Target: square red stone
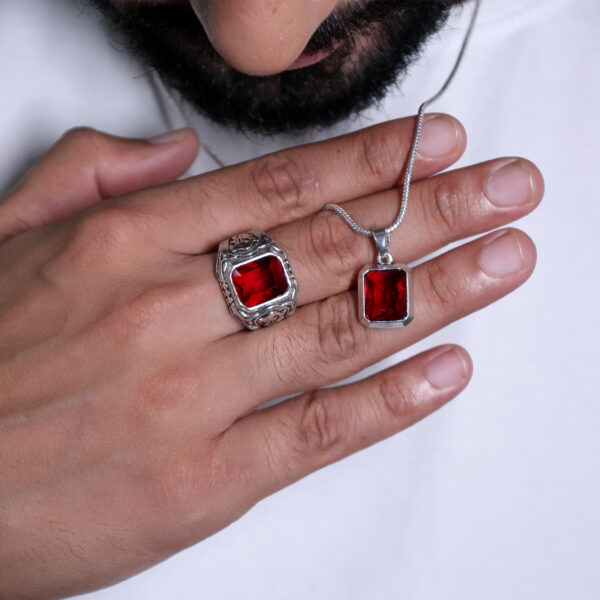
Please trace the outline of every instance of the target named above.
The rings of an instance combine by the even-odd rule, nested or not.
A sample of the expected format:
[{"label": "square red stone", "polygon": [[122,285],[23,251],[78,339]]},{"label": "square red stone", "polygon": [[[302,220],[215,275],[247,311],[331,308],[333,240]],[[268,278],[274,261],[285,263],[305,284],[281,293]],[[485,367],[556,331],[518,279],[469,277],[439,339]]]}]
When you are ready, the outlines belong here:
[{"label": "square red stone", "polygon": [[246,263],[235,268],[232,274],[232,280],[240,300],[245,306],[251,308],[272,300],[286,293],[289,287],[282,262],[275,255],[267,255],[255,261]]},{"label": "square red stone", "polygon": [[401,321],[408,317],[408,299],[407,274],[404,269],[373,269],[364,274],[364,309],[366,319],[372,322]]}]

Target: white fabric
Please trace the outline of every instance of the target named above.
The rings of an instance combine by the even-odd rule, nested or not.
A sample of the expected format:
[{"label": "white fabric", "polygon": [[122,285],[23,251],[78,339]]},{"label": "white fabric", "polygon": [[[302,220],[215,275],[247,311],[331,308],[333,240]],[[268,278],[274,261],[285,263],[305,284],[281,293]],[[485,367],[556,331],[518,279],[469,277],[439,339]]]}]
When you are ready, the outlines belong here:
[{"label": "white fabric", "polygon": [[[461,165],[501,155],[523,155],[535,161],[546,175],[547,195],[542,207],[519,224],[536,240],[540,262],[531,280],[511,296],[419,343],[410,353],[445,341],[464,344],[474,356],[475,378],[460,398],[414,428],[323,470],[269,498],[224,531],[131,580],[88,596],[95,600],[198,598],[261,600],[287,598],[322,600],[396,599],[421,600],[597,598],[600,588],[600,488],[599,317],[600,285],[596,268],[600,247],[596,162],[600,154],[600,43],[600,6],[597,0],[484,0],[482,17],[462,69],[448,94],[433,108],[459,116],[469,133],[469,146]],[[0,191],[6,187],[20,169],[70,127],[81,124],[124,135],[151,135],[183,122],[176,108],[151,85],[144,66],[111,43],[97,16],[74,0],[2,0],[0,7],[0,135]],[[397,93],[389,94],[381,109],[368,110],[360,120],[340,125],[326,135],[413,113],[421,101],[437,88],[451,66],[469,14],[458,8],[445,30],[434,38]],[[293,144],[291,139],[251,140],[192,117],[200,136],[228,163]],[[216,167],[206,154],[201,153],[194,172]]]}]

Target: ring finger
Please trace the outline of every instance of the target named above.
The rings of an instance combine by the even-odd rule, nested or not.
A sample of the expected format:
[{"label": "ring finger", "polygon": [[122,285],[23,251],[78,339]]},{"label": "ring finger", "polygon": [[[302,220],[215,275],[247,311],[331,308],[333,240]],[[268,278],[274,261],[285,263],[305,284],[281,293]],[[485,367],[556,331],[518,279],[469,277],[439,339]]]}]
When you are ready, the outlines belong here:
[{"label": "ring finger", "polygon": [[[408,264],[452,242],[488,231],[513,221],[533,209],[540,199],[543,185],[541,175],[535,166],[527,160],[507,158],[495,160],[453,171],[415,183],[402,227],[392,234],[389,251],[397,262]],[[372,238],[357,234],[337,214],[330,211],[323,211],[297,223],[279,228],[270,233],[288,252],[299,281],[309,283],[299,288],[299,301],[301,305],[320,300],[353,286],[358,269],[375,260],[376,250]],[[372,229],[394,221],[401,199],[402,189],[397,189],[348,203],[344,206],[360,225]]]},{"label": "ring finger", "polygon": [[247,362],[247,357],[254,356],[252,366],[246,364],[246,384],[242,391],[222,381],[221,396],[228,399],[221,413],[227,424],[268,399],[316,388],[344,378],[424,338],[451,322],[478,310],[507,294],[523,283],[533,271],[536,255],[535,246],[525,234],[517,230],[506,230],[493,233],[450,251],[414,269],[415,319],[411,327],[394,330],[367,329],[360,324],[357,314],[355,292],[348,291],[304,307],[294,317],[274,327],[251,333],[231,336],[221,341],[222,352],[232,361],[232,369]]},{"label": "ring finger", "polygon": [[[543,192],[543,179],[537,168],[527,160],[506,158],[483,163],[422,180],[413,184],[411,197],[403,226],[392,235],[390,251],[397,262],[410,263],[452,242],[485,232],[510,222],[533,210],[540,200]],[[356,233],[334,212],[322,211],[296,222],[280,227],[268,233],[286,250],[299,284],[299,304],[303,305],[320,300],[352,287],[359,269],[375,259],[375,247],[371,239]],[[367,227],[380,226],[393,220],[399,205],[401,190],[392,190],[377,195],[345,203],[344,207],[362,225]],[[219,296],[217,310],[222,317],[215,320],[223,325],[222,334],[226,335],[242,329],[242,325],[228,314],[224,301]]]}]

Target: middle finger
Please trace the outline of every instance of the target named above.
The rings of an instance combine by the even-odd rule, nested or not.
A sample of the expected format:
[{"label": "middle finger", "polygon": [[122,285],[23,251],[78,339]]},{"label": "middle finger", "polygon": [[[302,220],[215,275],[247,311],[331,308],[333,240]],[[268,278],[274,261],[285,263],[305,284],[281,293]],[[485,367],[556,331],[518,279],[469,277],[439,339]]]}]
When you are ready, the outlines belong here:
[{"label": "middle finger", "polygon": [[227,425],[269,399],[318,388],[349,376],[378,361],[421,340],[450,323],[484,307],[513,291],[529,277],[535,265],[536,251],[532,242],[522,231],[509,229],[495,232],[454,249],[416,267],[413,274],[414,304],[414,323],[408,328],[383,330],[366,328],[360,323],[356,308],[356,292],[347,291],[301,308],[295,316],[276,327],[231,336],[221,341],[220,348],[229,357],[232,374],[243,368],[244,386],[239,386],[239,376],[220,380],[220,398],[227,398],[220,405],[220,416]]},{"label": "middle finger", "polygon": [[[404,222],[392,236],[390,251],[396,263],[410,263],[452,242],[491,230],[517,219],[534,209],[543,195],[543,177],[535,165],[525,159],[503,158],[445,173],[414,183]],[[373,239],[355,233],[338,214],[328,211],[322,211],[311,216],[272,230],[268,233],[286,251],[298,282],[298,304],[303,305],[320,300],[353,287],[358,272],[365,264],[374,262],[376,255]],[[363,227],[380,227],[393,221],[400,202],[401,190],[397,189],[345,203],[344,207]],[[223,336],[239,331],[243,326],[229,314],[221,297],[217,297],[216,322]]]},{"label": "middle finger", "polygon": [[[544,180],[535,165],[523,159],[503,158],[449,172],[414,183],[405,218],[401,226],[391,236],[390,251],[396,262],[408,264],[448,244],[504,225],[522,216],[533,209],[541,199]],[[287,252],[299,283],[309,283],[299,287],[299,305],[317,301],[350,288],[354,284],[358,271],[367,263],[375,262],[377,252],[372,238],[354,232],[337,213],[322,211],[296,223],[281,227],[269,233]],[[387,226],[395,219],[401,200],[402,190],[399,188],[343,204],[345,208],[361,226],[372,229]]]}]

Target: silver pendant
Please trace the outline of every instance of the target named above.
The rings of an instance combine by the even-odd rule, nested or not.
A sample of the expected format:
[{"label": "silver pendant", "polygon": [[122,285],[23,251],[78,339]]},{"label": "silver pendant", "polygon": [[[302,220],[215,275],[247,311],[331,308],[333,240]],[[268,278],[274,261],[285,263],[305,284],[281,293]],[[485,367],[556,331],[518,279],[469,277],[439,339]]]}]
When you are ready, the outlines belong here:
[{"label": "silver pendant", "polygon": [[397,328],[407,326],[413,319],[413,307],[411,269],[404,264],[394,263],[392,257],[388,251],[390,240],[390,234],[384,229],[373,231],[373,235],[378,251],[377,264],[366,265],[359,273],[358,280],[358,316],[362,324],[370,328]]}]

